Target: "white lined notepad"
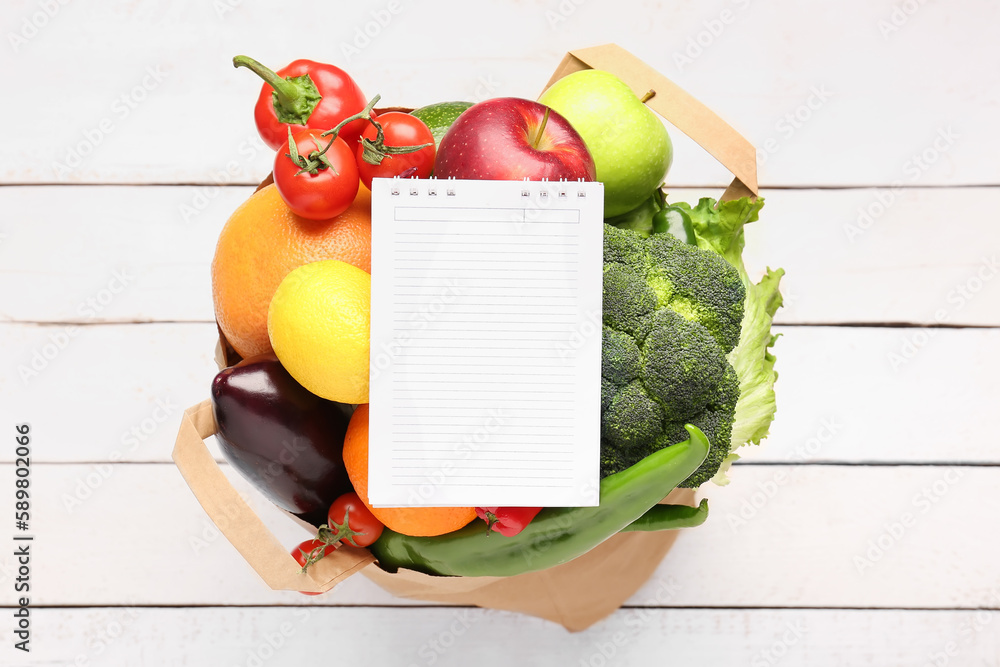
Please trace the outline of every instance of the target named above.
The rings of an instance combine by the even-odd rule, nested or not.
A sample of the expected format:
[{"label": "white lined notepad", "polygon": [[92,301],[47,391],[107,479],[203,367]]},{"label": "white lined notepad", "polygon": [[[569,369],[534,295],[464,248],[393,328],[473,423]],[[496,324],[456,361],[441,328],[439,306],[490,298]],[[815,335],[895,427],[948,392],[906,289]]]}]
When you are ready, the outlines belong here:
[{"label": "white lined notepad", "polygon": [[598,504],[603,213],[603,188],[600,183],[375,179],[373,183],[371,366],[369,446],[369,497],[374,506],[585,506]]}]

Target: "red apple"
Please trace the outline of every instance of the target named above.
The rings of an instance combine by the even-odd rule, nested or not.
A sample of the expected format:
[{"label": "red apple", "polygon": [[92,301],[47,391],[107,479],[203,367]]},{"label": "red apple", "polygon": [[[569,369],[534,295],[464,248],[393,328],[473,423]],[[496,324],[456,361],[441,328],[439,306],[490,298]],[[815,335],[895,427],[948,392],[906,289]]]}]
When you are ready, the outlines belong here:
[{"label": "red apple", "polygon": [[561,179],[594,181],[595,165],[583,139],[561,115],[540,103],[521,98],[496,98],[476,104],[461,114],[441,140],[434,166],[434,174],[439,178],[494,180],[557,180]]}]

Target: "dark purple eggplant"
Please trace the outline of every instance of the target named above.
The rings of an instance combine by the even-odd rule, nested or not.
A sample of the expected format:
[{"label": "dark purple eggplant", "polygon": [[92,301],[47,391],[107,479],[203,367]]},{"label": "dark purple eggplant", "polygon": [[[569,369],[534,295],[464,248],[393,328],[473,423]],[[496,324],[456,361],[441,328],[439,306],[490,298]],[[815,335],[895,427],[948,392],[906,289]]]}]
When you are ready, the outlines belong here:
[{"label": "dark purple eggplant", "polygon": [[339,496],[353,490],[343,463],[342,447],[353,406],[325,400],[306,390],[291,377],[272,353],[249,358],[218,373],[212,384],[213,409],[218,428],[217,439],[227,460],[260,491],[279,507],[315,523],[323,523],[330,504]]}]

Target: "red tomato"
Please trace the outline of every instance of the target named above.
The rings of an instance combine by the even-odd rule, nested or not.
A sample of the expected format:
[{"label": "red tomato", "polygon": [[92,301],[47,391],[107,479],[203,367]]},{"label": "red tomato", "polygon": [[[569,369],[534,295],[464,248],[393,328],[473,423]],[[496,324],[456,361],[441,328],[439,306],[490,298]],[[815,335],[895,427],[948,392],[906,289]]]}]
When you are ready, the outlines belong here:
[{"label": "red tomato", "polygon": [[321,152],[329,142],[329,137],[321,137],[321,130],[305,130],[293,136],[299,158],[298,162],[292,159],[289,142],[285,142],[277,153],[273,170],[274,181],[280,195],[292,211],[302,217],[317,220],[325,220],[336,216],[345,211],[355,199],[359,188],[359,178],[357,166],[352,151],[339,136],[323,156],[329,162],[329,166],[313,161],[316,166],[315,173],[307,172],[299,173],[308,161],[311,154]]},{"label": "red tomato", "polygon": [[369,546],[381,536],[384,526],[372,513],[355,492],[351,492],[341,496],[335,500],[331,506],[328,517],[328,526],[330,531],[339,535],[342,541],[354,546],[363,547]]},{"label": "red tomato", "polygon": [[[326,547],[322,550],[320,558],[329,554],[336,550],[337,546],[328,544],[316,539],[311,539],[301,543],[291,551],[291,554],[300,565],[305,569],[309,561],[309,557],[313,552],[321,547]],[[300,591],[303,595],[319,595],[319,593]]]},{"label": "red tomato", "polygon": [[[383,146],[377,144],[377,129],[374,124],[369,124],[362,134],[362,142],[357,147],[356,152],[358,168],[362,182],[370,189],[373,178],[398,176],[406,178],[412,177],[423,178],[429,177],[432,171],[435,157],[435,145],[432,133],[424,122],[409,114],[401,112],[386,112],[375,119],[382,125],[384,135]],[[371,164],[363,159],[365,139],[375,143],[375,149],[387,152],[378,165]],[[392,154],[392,148],[421,146],[425,144],[430,144],[414,152]]]}]

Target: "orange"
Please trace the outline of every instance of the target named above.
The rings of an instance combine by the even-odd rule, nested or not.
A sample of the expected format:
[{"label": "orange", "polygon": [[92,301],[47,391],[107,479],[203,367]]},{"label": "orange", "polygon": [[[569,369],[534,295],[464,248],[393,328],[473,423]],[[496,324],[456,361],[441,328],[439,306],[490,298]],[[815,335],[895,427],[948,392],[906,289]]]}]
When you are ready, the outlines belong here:
[{"label": "orange", "polygon": [[369,404],[362,404],[356,409],[350,421],[344,442],[343,453],[345,467],[356,492],[365,504],[382,523],[395,532],[412,536],[434,536],[452,532],[466,525],[476,517],[475,507],[455,507],[371,508],[368,497],[369,411]]},{"label": "orange", "polygon": [[221,232],[212,265],[213,302],[219,327],[238,354],[247,357],[272,351],[268,335],[267,318],[270,301],[283,278],[294,269],[307,263],[331,259],[343,261],[371,273],[371,235],[370,192],[362,186],[353,204],[342,214],[329,220],[313,221],[295,215],[282,200],[273,183],[255,193],[234,212]]}]

